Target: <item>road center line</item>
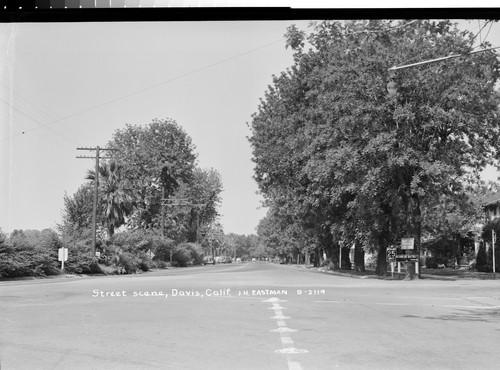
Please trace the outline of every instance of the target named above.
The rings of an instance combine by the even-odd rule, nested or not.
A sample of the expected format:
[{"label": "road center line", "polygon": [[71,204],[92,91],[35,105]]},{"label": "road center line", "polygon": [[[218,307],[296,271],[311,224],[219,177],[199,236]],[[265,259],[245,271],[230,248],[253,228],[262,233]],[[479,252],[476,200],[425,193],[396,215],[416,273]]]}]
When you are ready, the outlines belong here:
[{"label": "road center line", "polygon": [[280,338],[283,348],[279,350],[275,350],[275,353],[285,354],[287,359],[288,369],[291,370],[302,370],[300,363],[295,361],[291,361],[290,356],[292,354],[306,353],[309,351],[291,347],[294,343],[293,339],[289,335],[290,332],[295,332],[296,330],[287,328],[285,320],[291,318],[283,316],[282,310],[287,308],[282,306],[277,302],[285,302],[287,301],[282,301],[277,298],[272,298],[262,302],[272,302],[272,307],[270,308],[274,310],[275,316],[270,318],[275,319],[278,326],[278,329],[271,330],[274,332],[276,331],[280,333]]},{"label": "road center line", "polygon": [[288,361],[288,366],[289,370],[301,370],[302,368],[300,364],[301,363]]},{"label": "road center line", "polygon": [[291,337],[282,335],[281,337],[281,341],[283,345],[293,345],[294,343]]}]

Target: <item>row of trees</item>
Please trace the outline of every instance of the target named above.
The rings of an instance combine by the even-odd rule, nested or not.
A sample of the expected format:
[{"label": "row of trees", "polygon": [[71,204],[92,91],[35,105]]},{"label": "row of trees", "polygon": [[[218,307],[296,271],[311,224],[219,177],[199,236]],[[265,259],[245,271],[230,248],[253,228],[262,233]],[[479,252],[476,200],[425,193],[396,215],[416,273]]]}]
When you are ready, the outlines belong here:
[{"label": "row of trees", "polygon": [[64,195],[64,207],[57,234],[54,230],[16,230],[7,236],[0,232],[0,277],[9,277],[58,274],[60,270],[58,259],[58,249],[64,247],[69,249],[69,258],[65,265],[65,271],[75,273],[132,273],[141,270],[146,271],[154,267],[165,267],[170,263],[182,266],[201,263],[204,255],[224,255],[243,258],[260,257],[264,251],[258,249],[256,235],[225,234],[218,220],[218,209],[221,200],[222,182],[220,175],[215,169],[202,169],[197,167],[195,149],[191,139],[174,120],[155,120],[147,126],[128,126],[115,132],[107,147],[116,150],[106,152],[109,156],[102,159],[98,171],[98,196],[96,217],[98,258],[92,255],[93,204],[96,173],[90,169],[85,177],[85,181],[73,195]]},{"label": "row of trees", "polygon": [[[99,167],[99,202],[98,221],[108,240],[112,239],[116,229],[122,226],[132,230],[156,229],[161,233],[178,242],[182,241],[195,242],[200,228],[215,221],[218,217],[217,208],[220,202],[220,195],[223,189],[221,177],[215,169],[201,169],[195,165],[196,157],[191,139],[174,120],[154,120],[151,124],[144,126],[127,125],[125,129],[117,130],[108,144],[108,148],[114,149]],[[96,175],[94,170],[89,170],[86,179],[91,181],[85,183],[71,196],[66,195],[62,222],[60,229],[63,235],[70,237],[90,228],[94,180]]]},{"label": "row of trees", "polygon": [[[128,253],[127,258],[135,258],[149,252],[157,260],[168,261],[172,259],[182,265],[189,261],[200,262],[203,254],[200,243],[202,236],[216,224],[223,187],[221,177],[215,169],[204,169],[197,167],[195,148],[190,137],[176,122],[170,119],[161,120],[156,119],[148,125],[142,126],[127,125],[124,129],[117,130],[107,145],[109,149],[98,170],[98,203],[97,220],[101,258],[115,260],[124,253]],[[64,197],[65,205],[59,230],[66,244],[82,242],[89,244],[89,231],[92,227],[92,205],[96,175],[95,170],[88,170],[86,181],[73,195]],[[148,258],[144,255],[136,265],[144,264]],[[120,238],[115,238],[116,230],[121,229]]]},{"label": "row of trees", "polygon": [[402,237],[415,237],[416,252],[420,252],[420,240],[445,234],[464,235],[480,217],[480,202],[476,201],[488,189],[479,179],[480,170],[499,157],[498,149],[500,129],[499,110],[500,96],[495,87],[499,77],[500,64],[494,51],[398,71],[394,78],[398,91],[395,97],[389,97],[386,86],[390,81],[387,68],[459,53],[465,55],[471,51],[475,40],[473,33],[459,30],[451,21],[418,21],[357,20],[353,21],[327,21],[316,24],[309,35],[293,26],[286,33],[287,45],[294,51],[294,65],[274,78],[251,121],[251,142],[255,166],[255,177],[270,212],[259,227],[259,235],[275,253],[314,253],[316,265],[325,253],[330,260],[338,260],[340,248],[355,245],[355,268],[363,269],[363,251],[368,250],[377,253],[377,273],[384,274],[386,270],[386,248],[398,244]]}]

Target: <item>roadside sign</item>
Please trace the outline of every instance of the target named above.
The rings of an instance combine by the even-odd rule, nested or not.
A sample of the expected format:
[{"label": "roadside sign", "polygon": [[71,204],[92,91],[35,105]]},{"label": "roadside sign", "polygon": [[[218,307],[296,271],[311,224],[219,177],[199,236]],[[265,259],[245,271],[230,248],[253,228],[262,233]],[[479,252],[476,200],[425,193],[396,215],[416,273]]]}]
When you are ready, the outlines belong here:
[{"label": "roadside sign", "polygon": [[387,251],[387,259],[390,263],[390,261],[394,261],[396,257],[396,249],[392,248],[388,248]]},{"label": "roadside sign", "polygon": [[148,251],[146,252],[150,259],[153,259],[155,255],[151,250],[152,249],[148,249]]},{"label": "roadside sign", "polygon": [[396,261],[400,262],[401,261],[418,261],[418,255],[414,254],[409,254],[407,255],[397,255],[396,257]]},{"label": "roadside sign", "polygon": [[62,261],[67,261],[68,257],[68,249],[66,248],[59,248],[58,251],[58,261],[64,262]]},{"label": "roadside sign", "polygon": [[58,260],[61,261],[61,270],[64,271],[64,262],[67,261],[68,257],[68,249],[66,248],[59,248],[58,251]]},{"label": "roadside sign", "polygon": [[403,250],[414,249],[414,238],[402,238],[401,241],[401,249]]}]

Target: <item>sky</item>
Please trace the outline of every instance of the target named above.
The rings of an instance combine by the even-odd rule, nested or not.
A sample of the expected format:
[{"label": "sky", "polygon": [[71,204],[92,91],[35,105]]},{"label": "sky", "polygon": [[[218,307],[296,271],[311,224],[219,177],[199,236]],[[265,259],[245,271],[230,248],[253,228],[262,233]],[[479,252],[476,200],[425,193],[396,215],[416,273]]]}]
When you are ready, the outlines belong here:
[{"label": "sky", "polygon": [[[255,233],[258,222],[265,214],[253,175],[251,148],[247,138],[250,133],[248,125],[274,74],[278,74],[293,64],[291,51],[286,49],[283,36],[288,25],[295,24],[306,30],[307,20],[293,21],[246,21],[51,23],[0,23],[0,230],[8,233],[16,229],[38,229],[53,228],[60,222],[64,195],[72,195],[84,181],[86,171],[94,166],[94,160],[75,158],[80,155],[92,155],[92,152],[78,151],[77,147],[105,146],[115,131],[127,125],[146,125],[156,118],[171,118],[184,128],[195,144],[199,167],[216,169],[221,175],[224,186],[220,214],[225,233],[248,234]],[[486,38],[495,46],[500,46],[500,24],[495,24]],[[481,22],[462,22],[462,26],[477,31]],[[485,177],[497,179],[497,171],[489,170]],[[488,30],[487,26],[480,35],[484,40]]]}]

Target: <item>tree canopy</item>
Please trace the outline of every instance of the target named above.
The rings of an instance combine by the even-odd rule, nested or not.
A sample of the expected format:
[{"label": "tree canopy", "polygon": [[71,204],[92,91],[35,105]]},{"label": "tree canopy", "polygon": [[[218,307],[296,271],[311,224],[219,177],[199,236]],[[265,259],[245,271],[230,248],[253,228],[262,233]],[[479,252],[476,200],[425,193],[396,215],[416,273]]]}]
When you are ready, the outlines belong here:
[{"label": "tree canopy", "polygon": [[172,195],[182,183],[189,183],[192,178],[196,157],[191,139],[183,129],[174,121],[170,119],[161,120],[156,119],[148,125],[142,126],[127,125],[124,129],[117,130],[107,146],[117,149],[113,154],[114,158],[125,166],[138,208],[134,213],[132,221],[135,227],[146,228],[160,225],[161,205],[162,194],[166,198]]},{"label": "tree canopy", "polygon": [[[104,231],[106,232],[108,245],[120,240],[112,240],[116,229],[123,226],[130,232],[133,240],[142,238],[153,241],[162,250],[157,252],[164,258],[166,249],[173,243],[197,242],[201,233],[217,221],[223,188],[221,176],[216,169],[203,169],[196,166],[196,154],[190,136],[172,119],[156,120],[147,125],[137,126],[128,125],[124,128],[116,131],[108,144],[107,157],[102,158],[98,171],[98,186],[97,221],[100,243],[103,247]],[[85,179],[90,181],[82,185],[75,194],[64,198],[63,221],[59,228],[67,240],[87,242],[92,224],[92,207],[96,174],[94,170],[89,170]],[[159,241],[154,239],[151,235],[157,235]]]},{"label": "tree canopy", "polygon": [[[327,21],[317,24],[308,35],[292,27],[287,32],[287,43],[294,51],[294,65],[274,78],[252,119],[252,134],[250,138],[255,165],[255,178],[268,206],[287,210],[286,220],[306,230],[313,226],[326,244],[316,244],[323,250],[331,249],[335,242],[360,242],[379,253],[380,272],[385,270],[385,248],[405,236],[414,237],[418,253],[421,234],[422,210],[442,194],[459,194],[465,192],[465,181],[498,156],[500,124],[498,119],[500,98],[494,87],[499,77],[499,62],[494,51],[464,56],[472,50],[473,34],[459,30],[451,21],[418,21],[360,20],[356,21]],[[446,56],[457,52],[465,57],[422,66],[399,70],[394,77],[387,72],[390,67]],[[397,85],[397,95],[392,99],[386,90],[391,77]]]}]

